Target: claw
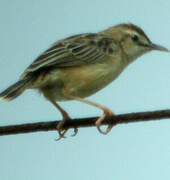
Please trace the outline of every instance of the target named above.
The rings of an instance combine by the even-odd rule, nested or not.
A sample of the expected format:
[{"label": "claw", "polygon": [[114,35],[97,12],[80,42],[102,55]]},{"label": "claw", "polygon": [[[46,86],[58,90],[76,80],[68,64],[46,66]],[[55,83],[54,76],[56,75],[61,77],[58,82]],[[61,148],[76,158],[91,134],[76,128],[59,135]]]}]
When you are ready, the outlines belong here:
[{"label": "claw", "polygon": [[[66,135],[66,133],[69,129],[68,128],[63,130],[63,127],[64,123],[69,119],[65,119],[59,123],[56,128],[58,130],[59,138],[56,139],[56,141],[58,141],[63,138],[66,138],[65,133]],[[72,137],[77,135],[78,131],[78,128],[74,128],[74,133],[71,135]]]},{"label": "claw", "polygon": [[104,114],[97,119],[96,123],[95,123],[97,128],[100,133],[105,135],[109,133],[114,125],[108,125],[108,126],[105,131],[101,130],[101,124],[103,120],[107,117],[113,116],[114,114],[113,113],[109,111],[110,112],[104,112]]},{"label": "claw", "polygon": [[64,136],[65,134],[68,130],[67,128],[66,131],[65,129],[63,133],[60,133],[63,131],[59,130],[58,129],[59,138],[58,138],[54,140],[58,141],[63,138],[67,138]]},{"label": "claw", "polygon": [[66,130],[58,130],[59,137],[63,138],[67,138],[63,135],[65,135],[68,130],[69,129],[64,129]]},{"label": "claw", "polygon": [[[63,133],[62,130],[58,130],[59,138],[58,138],[54,140],[58,141],[63,138],[67,138],[63,135],[65,135],[68,130],[69,129],[65,129]],[[78,128],[74,128],[74,132],[71,136],[73,137],[77,135],[78,131]]]},{"label": "claw", "polygon": [[56,128],[58,130],[59,138],[55,140],[58,141],[63,138],[67,138],[63,135],[65,135],[68,130],[69,129],[64,129],[63,131],[63,126],[66,120],[65,119],[60,122],[59,123]]},{"label": "claw", "polygon": [[78,128],[74,128],[74,134],[70,135],[73,137],[76,136],[78,132]]}]

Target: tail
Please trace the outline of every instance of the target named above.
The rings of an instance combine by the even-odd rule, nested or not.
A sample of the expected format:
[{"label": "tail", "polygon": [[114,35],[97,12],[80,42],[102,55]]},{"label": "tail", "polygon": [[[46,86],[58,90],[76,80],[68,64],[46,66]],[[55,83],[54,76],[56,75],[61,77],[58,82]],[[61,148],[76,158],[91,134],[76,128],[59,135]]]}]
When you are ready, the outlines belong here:
[{"label": "tail", "polygon": [[23,80],[19,80],[19,81],[12,85],[11,86],[1,93],[0,94],[0,101],[1,99],[5,101],[10,101],[14,99],[23,93],[26,88],[27,90],[28,84],[29,86],[30,80],[28,79],[21,79]]}]

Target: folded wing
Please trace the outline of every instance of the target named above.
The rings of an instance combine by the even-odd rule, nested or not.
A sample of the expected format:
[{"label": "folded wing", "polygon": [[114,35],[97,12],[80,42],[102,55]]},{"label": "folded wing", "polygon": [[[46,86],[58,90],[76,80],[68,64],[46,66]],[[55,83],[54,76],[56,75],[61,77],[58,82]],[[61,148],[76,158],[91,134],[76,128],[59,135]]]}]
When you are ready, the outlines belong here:
[{"label": "folded wing", "polygon": [[114,53],[118,50],[118,47],[114,40],[101,34],[89,33],[91,34],[81,34],[64,39],[55,43],[47,50],[36,59],[25,71],[21,77],[24,77],[27,73],[32,72],[49,67],[54,67],[58,68],[63,67],[80,66],[84,64],[86,64],[100,62],[104,59],[104,57],[108,56]]}]

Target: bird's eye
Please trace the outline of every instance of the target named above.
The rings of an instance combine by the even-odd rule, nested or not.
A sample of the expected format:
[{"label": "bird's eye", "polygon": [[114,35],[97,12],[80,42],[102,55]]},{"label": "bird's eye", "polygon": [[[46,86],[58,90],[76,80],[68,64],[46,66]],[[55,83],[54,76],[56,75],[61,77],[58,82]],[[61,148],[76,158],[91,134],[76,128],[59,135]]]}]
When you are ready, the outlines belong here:
[{"label": "bird's eye", "polygon": [[137,35],[134,35],[131,37],[133,41],[137,42],[139,39]]}]

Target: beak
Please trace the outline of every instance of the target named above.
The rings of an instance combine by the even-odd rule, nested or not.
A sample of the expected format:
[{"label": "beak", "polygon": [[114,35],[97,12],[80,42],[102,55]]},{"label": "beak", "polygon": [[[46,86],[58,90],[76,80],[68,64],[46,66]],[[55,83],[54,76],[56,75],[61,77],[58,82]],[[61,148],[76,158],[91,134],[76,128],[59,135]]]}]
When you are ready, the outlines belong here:
[{"label": "beak", "polygon": [[162,46],[152,43],[148,46],[153,50],[163,51],[166,52],[170,52],[168,49]]}]

